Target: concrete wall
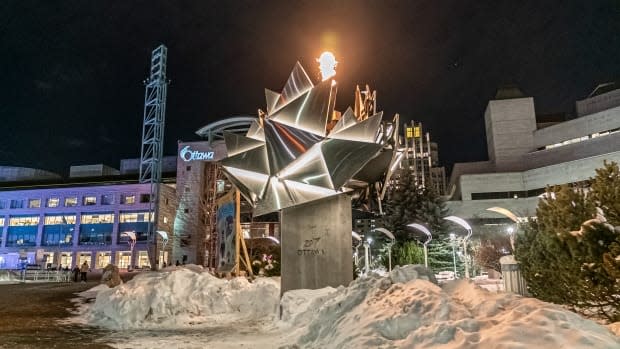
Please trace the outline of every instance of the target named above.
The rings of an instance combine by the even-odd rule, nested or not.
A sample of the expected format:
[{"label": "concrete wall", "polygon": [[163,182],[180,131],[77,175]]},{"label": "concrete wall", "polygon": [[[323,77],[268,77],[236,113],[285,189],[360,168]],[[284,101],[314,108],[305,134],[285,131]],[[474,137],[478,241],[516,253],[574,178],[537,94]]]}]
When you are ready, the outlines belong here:
[{"label": "concrete wall", "polygon": [[485,121],[487,132],[487,142],[489,159],[495,163],[497,169],[502,171],[517,170],[522,168],[523,164],[522,158],[526,154],[534,149],[533,144],[534,144],[533,133],[536,129],[536,122],[533,98],[522,98],[502,100],[493,100],[489,102],[485,115]]},{"label": "concrete wall", "polygon": [[120,171],[111,167],[107,166],[103,164],[94,164],[92,165],[85,165],[71,166],[70,171],[69,178],[85,177],[111,176],[120,175]]},{"label": "concrete wall", "polygon": [[541,129],[534,132],[534,149],[542,147],[585,136],[595,133],[620,128],[620,106],[615,108],[604,110],[590,115],[584,116]]},{"label": "concrete wall", "polygon": [[612,108],[620,105],[620,89],[618,89],[589,98],[582,100],[576,102],[576,109],[579,116],[596,113],[600,111]]},{"label": "concrete wall", "polygon": [[351,220],[351,197],[345,194],[282,210],[281,215],[281,247],[282,251],[281,260],[281,293],[295,289],[316,289],[328,286],[336,287],[342,285],[347,286],[353,279]]},{"label": "concrete wall", "polygon": [[59,179],[62,177],[60,175],[47,171],[38,169],[21,167],[5,166],[0,166],[0,182],[24,181],[31,180],[54,179]]}]

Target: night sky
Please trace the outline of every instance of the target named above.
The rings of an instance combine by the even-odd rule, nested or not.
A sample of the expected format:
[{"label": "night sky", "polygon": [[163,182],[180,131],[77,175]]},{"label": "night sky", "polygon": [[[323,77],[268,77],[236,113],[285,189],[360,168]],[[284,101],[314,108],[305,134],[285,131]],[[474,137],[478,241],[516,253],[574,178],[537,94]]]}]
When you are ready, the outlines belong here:
[{"label": "night sky", "polygon": [[389,120],[397,111],[403,120],[421,121],[439,146],[441,162],[450,167],[455,162],[486,160],[483,112],[500,84],[517,84],[526,94],[535,98],[537,113],[572,112],[575,100],[585,98],[598,84],[620,77],[620,1],[415,1],[27,1],[0,1],[0,165],[36,167],[67,174],[69,165],[103,163],[118,168],[120,159],[139,157],[144,96],[143,80],[147,77],[151,50],[161,43],[168,45],[168,77],[170,81],[166,120],[166,154],[175,154],[177,140],[196,140],[195,130],[213,121],[236,115],[256,115],[257,108],[264,109],[264,87],[280,92],[295,62],[299,60],[311,76],[319,78],[315,59],[325,48],[333,51],[339,61],[336,78],[339,83],[337,108],[343,110],[353,102],[354,85],[368,83],[378,91],[378,107]]}]

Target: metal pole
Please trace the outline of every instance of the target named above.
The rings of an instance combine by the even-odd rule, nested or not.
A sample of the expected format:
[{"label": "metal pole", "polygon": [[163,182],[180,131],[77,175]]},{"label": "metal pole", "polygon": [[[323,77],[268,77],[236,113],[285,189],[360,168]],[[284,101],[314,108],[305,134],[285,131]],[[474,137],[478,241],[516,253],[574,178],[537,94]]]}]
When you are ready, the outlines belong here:
[{"label": "metal pole", "polygon": [[392,267],[391,258],[391,250],[393,243],[390,243],[389,246],[388,251],[389,271],[391,272]]},{"label": "metal pole", "polygon": [[465,277],[469,279],[470,278],[469,269],[469,264],[467,250],[467,239],[464,239],[463,242],[464,253],[465,271]]},{"label": "metal pole", "polygon": [[455,241],[452,241],[452,242],[453,258],[454,276],[455,280],[457,276],[456,258],[455,243]]},{"label": "metal pole", "polygon": [[369,270],[369,244],[368,242],[364,242],[365,254],[365,273],[368,274]]},{"label": "metal pole", "polygon": [[424,244],[424,255],[425,267],[429,268],[428,267],[428,259],[427,246],[428,245]]}]

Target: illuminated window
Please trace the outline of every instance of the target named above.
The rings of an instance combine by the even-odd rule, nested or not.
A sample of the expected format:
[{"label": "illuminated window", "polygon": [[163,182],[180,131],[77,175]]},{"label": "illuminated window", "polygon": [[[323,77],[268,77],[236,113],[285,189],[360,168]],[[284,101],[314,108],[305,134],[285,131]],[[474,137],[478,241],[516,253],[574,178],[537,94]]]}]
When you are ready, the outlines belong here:
[{"label": "illuminated window", "polygon": [[9,226],[33,226],[38,225],[40,217],[37,215],[34,215],[30,216],[11,216],[9,220]]},{"label": "illuminated window", "polygon": [[81,224],[105,224],[114,223],[114,214],[112,213],[97,213],[93,214],[82,214],[81,217]]},{"label": "illuminated window", "polygon": [[47,199],[47,207],[58,207],[59,205],[60,199],[57,197],[51,197]]},{"label": "illuminated window", "polygon": [[4,217],[0,217],[0,230],[2,226],[3,227],[5,222],[5,218]]},{"label": "illuminated window", "polygon": [[112,205],[114,202],[114,196],[111,194],[106,194],[101,196],[101,205]]},{"label": "illuminated window", "polygon": [[149,213],[147,212],[124,212],[119,214],[119,222],[122,223],[146,222],[148,221]]},{"label": "illuminated window", "polygon": [[40,208],[41,206],[41,199],[29,199],[28,202],[28,208]]},{"label": "illuminated window", "polygon": [[130,205],[135,204],[135,195],[131,194],[123,194],[121,197],[121,204],[125,204]]},{"label": "illuminated window", "polygon": [[406,138],[413,138],[413,128],[409,127],[407,127],[406,130]]},{"label": "illuminated window", "polygon": [[52,225],[71,224],[75,224],[76,222],[76,215],[74,214],[67,214],[65,215],[46,215],[44,219],[44,224],[47,225]]},{"label": "illuminated window", "polygon": [[97,202],[96,197],[97,196],[86,196],[84,197],[83,198],[83,205],[87,206],[90,205],[96,205]]},{"label": "illuminated window", "polygon": [[68,197],[66,198],[65,199],[64,206],[67,207],[72,207],[77,206],[77,197]]}]

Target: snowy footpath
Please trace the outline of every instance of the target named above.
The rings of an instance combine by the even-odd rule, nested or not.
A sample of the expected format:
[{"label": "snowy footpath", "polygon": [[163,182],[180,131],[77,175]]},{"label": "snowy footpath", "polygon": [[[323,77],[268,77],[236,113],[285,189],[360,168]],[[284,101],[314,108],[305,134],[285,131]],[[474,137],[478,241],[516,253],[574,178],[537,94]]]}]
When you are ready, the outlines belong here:
[{"label": "snowy footpath", "polygon": [[242,278],[229,280],[218,279],[198,267],[190,266],[140,274],[128,283],[112,288],[102,285],[80,294],[78,311],[70,322],[110,329],[110,336],[101,341],[117,348],[272,348],[288,349],[309,348],[421,348],[463,349],[472,348],[568,348],[620,349],[620,340],[609,329],[555,305],[511,294],[489,292],[463,279],[437,287],[416,265],[397,268],[385,277],[375,275],[355,280],[347,287],[289,291],[280,299],[279,278],[260,278],[251,283]]}]

